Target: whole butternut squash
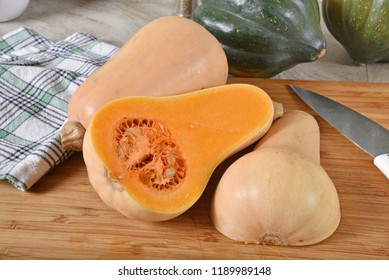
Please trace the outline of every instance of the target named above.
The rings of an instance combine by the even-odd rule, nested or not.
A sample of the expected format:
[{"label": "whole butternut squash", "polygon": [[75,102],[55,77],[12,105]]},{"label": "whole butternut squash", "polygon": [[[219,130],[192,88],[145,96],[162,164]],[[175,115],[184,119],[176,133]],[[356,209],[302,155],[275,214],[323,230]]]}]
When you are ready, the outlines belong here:
[{"label": "whole butternut squash", "polygon": [[114,99],[127,96],[166,96],[180,94],[225,84],[227,80],[228,72],[227,60],[224,52],[216,38],[203,27],[191,20],[176,16],[165,16],[157,19],[149,23],[142,28],[122,46],[118,52],[110,60],[87,79],[78,89],[71,98],[68,108],[68,121],[64,126],[61,133],[62,139],[62,144],[66,149],[81,150],[84,133],[94,113],[104,104]]},{"label": "whole butternut squash", "polygon": [[210,88],[186,94],[168,97],[130,97],[114,100],[101,107],[94,116],[85,134],[83,153],[90,182],[105,203],[129,218],[146,221],[160,221],[174,218],[189,209],[199,198],[216,166],[227,157],[255,142],[269,129],[275,116],[279,116],[279,112],[275,113],[274,108],[278,108],[264,91],[254,86],[242,84],[234,84]]},{"label": "whole butternut squash", "polygon": [[340,219],[340,206],[336,189],[332,181],[320,164],[320,137],[318,124],[312,116],[302,111],[286,111],[284,116],[276,121],[266,135],[261,139],[252,152],[243,156],[233,163],[224,173],[214,193],[211,210],[211,217],[216,229],[229,238],[237,241],[270,245],[292,245],[299,246],[317,243],[327,238],[337,229]]}]

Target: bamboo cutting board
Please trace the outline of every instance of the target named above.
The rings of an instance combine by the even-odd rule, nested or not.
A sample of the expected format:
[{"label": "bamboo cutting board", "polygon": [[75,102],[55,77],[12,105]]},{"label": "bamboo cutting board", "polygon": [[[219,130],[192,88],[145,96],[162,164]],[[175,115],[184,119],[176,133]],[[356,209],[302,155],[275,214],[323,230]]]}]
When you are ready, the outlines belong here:
[{"label": "bamboo cutting board", "polygon": [[389,259],[389,181],[374,166],[371,158],[328,125],[292,93],[286,85],[290,83],[307,88],[332,98],[364,114],[389,128],[389,84],[307,81],[290,81],[270,79],[246,79],[230,78],[229,83],[250,83],[262,87],[274,100],[283,104],[285,110],[298,109],[306,111],[314,115],[319,123],[321,131],[321,163],[336,185],[340,200],[342,216],[338,229],[331,237],[320,243],[305,247],[283,247],[242,244],[228,239],[215,230],[209,217],[209,208],[213,192],[224,169],[242,152],[221,164],[214,173],[202,197],[189,211],[172,220],[159,223],[147,223],[131,221],[115,211],[110,209],[102,202],[89,183],[81,153],[76,154],[44,177],[28,193],[21,193],[4,181],[0,181],[0,259]]}]

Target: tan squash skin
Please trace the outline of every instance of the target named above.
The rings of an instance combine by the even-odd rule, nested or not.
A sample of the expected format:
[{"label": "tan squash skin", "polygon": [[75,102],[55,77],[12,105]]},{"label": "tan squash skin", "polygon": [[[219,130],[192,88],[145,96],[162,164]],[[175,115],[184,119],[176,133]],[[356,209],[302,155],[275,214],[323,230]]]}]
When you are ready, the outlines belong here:
[{"label": "tan squash skin", "polygon": [[[130,97],[116,100],[106,104],[95,114],[86,132],[83,149],[83,154],[91,184],[105,203],[131,219],[147,221],[161,221],[173,218],[181,214],[191,207],[200,197],[217,165],[232,154],[252,144],[265,134],[272,124],[274,116],[279,116],[271,99],[265,92],[255,86],[240,84],[231,84],[171,97]],[[170,163],[178,163],[173,167],[174,174],[183,174],[170,181]],[[152,126],[134,120],[153,120]],[[167,137],[175,145],[165,145]],[[140,129],[138,123],[142,123]],[[160,160],[164,155],[165,159]]]},{"label": "tan squash skin", "polygon": [[225,84],[227,80],[228,72],[227,60],[224,52],[216,38],[200,25],[191,20],[176,16],[165,16],[157,19],[149,23],[142,28],[122,46],[112,59],[105,64],[83,83],[71,98],[68,108],[68,122],[62,132],[63,139],[62,144],[66,149],[81,150],[82,137],[73,132],[66,132],[74,130],[73,122],[79,122],[86,129],[94,113],[104,104],[114,99],[127,96],[167,96],[180,94]]},{"label": "tan squash skin", "polygon": [[253,151],[245,155],[233,163],[223,175],[213,197],[211,212],[211,217],[216,229],[229,238],[240,242],[273,245],[285,245],[300,246],[313,244],[328,238],[338,227],[341,215],[338,194],[332,181],[320,164],[319,128],[315,119],[307,113],[300,111],[286,111],[284,116],[275,122],[269,131],[259,142]]}]

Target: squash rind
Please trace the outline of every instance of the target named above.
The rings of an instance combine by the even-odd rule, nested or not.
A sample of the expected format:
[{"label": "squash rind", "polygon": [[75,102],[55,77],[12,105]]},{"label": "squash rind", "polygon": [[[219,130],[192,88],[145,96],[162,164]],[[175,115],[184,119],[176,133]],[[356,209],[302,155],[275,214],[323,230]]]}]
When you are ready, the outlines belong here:
[{"label": "squash rind", "polygon": [[[285,150],[281,152],[277,149],[266,148],[261,151],[261,158],[254,152],[245,155],[229,167],[217,187],[212,204],[211,217],[216,229],[230,239],[241,242],[268,245],[303,246],[317,243],[327,238],[334,233],[340,222],[339,207],[339,202],[335,187],[324,169],[306,157],[289,150]],[[268,240],[266,236],[274,236],[275,238]],[[279,165],[289,165],[284,169]],[[262,171],[271,169],[271,172]],[[304,178],[303,182],[300,178]]]},{"label": "squash rind", "polygon": [[[191,20],[176,16],[165,16],[156,19],[147,24],[137,32],[116,52],[112,58],[90,76],[76,91],[72,96],[69,103],[67,115],[69,121],[78,122],[86,129],[93,115],[101,106],[114,99],[129,96],[164,96],[177,95],[209,87],[217,86],[226,84],[228,72],[227,58],[217,39],[200,25]],[[66,149],[82,150],[82,146],[77,147],[67,146],[66,142],[70,143],[75,142],[68,139],[61,144]]]},{"label": "squash rind", "polygon": [[315,119],[309,114],[302,111],[294,110],[286,112],[284,116],[275,122],[267,133],[257,144],[252,152],[247,153],[230,165],[222,176],[213,196],[210,214],[213,223],[217,230],[232,240],[248,243],[254,243],[266,245],[301,246],[317,243],[327,238],[334,233],[339,224],[341,215],[338,195],[334,184],[329,176],[320,164],[319,126]]},{"label": "squash rind", "polygon": [[365,0],[323,0],[322,5],[323,19],[330,32],[335,38],[345,49],[356,64],[365,64],[374,63],[382,61],[389,61],[389,1]]},{"label": "squash rind", "polygon": [[320,27],[320,13],[318,4],[316,0],[296,1],[265,1],[261,0],[245,1],[232,1],[212,0],[208,1],[202,1],[202,5],[196,8],[192,18],[209,30],[220,42],[227,55],[230,73],[237,76],[258,77],[271,77],[300,63],[313,61],[324,55],[326,46],[326,41]]}]

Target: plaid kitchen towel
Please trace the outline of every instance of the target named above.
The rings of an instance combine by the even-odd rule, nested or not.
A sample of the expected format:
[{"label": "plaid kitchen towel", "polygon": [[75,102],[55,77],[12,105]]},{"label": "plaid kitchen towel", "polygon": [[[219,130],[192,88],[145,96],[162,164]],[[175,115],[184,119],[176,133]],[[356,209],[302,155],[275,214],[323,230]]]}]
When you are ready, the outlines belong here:
[{"label": "plaid kitchen towel", "polygon": [[63,149],[60,143],[59,131],[66,118],[67,105],[71,95],[85,79],[101,66],[117,51],[117,47],[101,41],[89,34],[81,33],[76,33],[59,42],[53,42],[31,30],[26,28],[20,28],[7,34],[0,38],[0,178],[8,181],[21,191],[26,191],[41,177],[60,163],[70,156],[71,152]]}]

